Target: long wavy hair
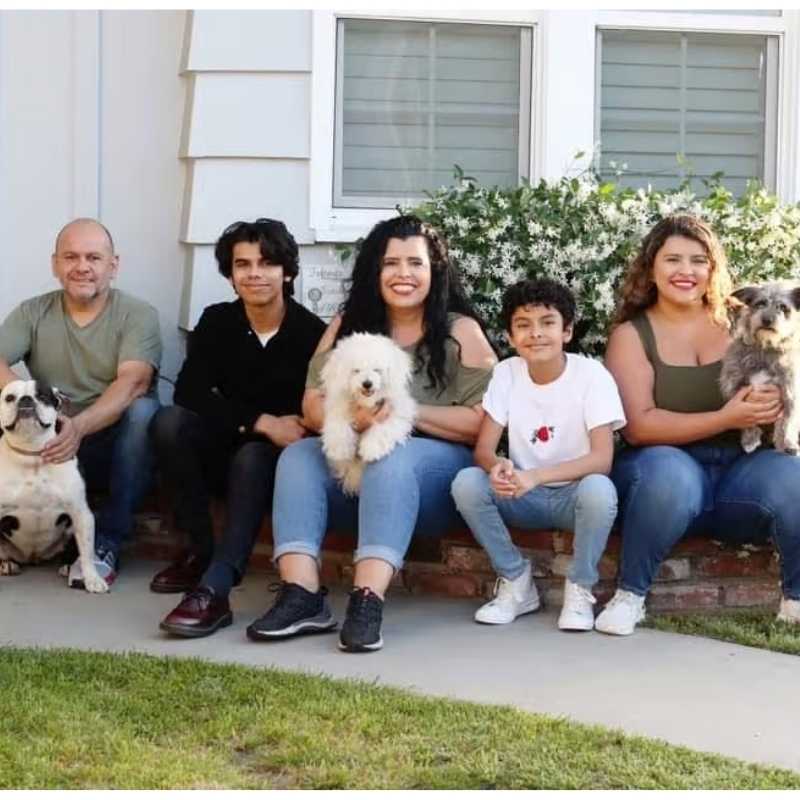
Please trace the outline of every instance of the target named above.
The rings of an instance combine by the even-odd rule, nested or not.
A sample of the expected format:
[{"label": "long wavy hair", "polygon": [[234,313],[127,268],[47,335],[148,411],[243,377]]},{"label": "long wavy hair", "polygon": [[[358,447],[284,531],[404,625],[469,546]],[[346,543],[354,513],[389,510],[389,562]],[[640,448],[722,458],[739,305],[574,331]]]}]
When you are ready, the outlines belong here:
[{"label": "long wavy hair", "polygon": [[629,320],[657,302],[657,288],[653,280],[653,266],[656,255],[670,236],[679,236],[696,241],[703,247],[709,260],[710,268],[708,286],[702,300],[715,324],[728,327],[728,318],[724,301],[733,288],[724,250],[710,226],[698,217],[686,214],[678,214],[666,217],[656,224],[643,239],[639,251],[629,265],[621,292],[621,296],[611,328]]},{"label": "long wavy hair", "polygon": [[456,269],[450,260],[445,241],[432,226],[412,215],[402,215],[377,223],[359,246],[349,284],[348,295],[341,308],[342,320],[337,336],[337,340],[353,333],[364,332],[390,335],[387,309],[380,290],[380,277],[383,259],[390,239],[394,238],[403,240],[418,236],[425,238],[431,267],[431,285],[423,307],[423,335],[415,350],[415,368],[419,369],[428,353],[427,374],[431,388],[438,387],[440,392],[447,386],[445,341],[451,339],[448,321],[448,312],[455,312],[475,319],[484,331],[484,324],[469,302]]}]

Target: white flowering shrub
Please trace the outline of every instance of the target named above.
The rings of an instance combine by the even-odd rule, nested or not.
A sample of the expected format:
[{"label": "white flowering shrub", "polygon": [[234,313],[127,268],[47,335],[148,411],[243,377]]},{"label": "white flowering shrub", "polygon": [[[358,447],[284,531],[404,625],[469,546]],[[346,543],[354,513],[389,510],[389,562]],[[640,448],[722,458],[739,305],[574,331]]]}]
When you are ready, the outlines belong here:
[{"label": "white flowering shrub", "polygon": [[443,188],[416,207],[403,209],[433,224],[446,237],[454,263],[458,265],[472,302],[487,322],[495,343],[505,350],[499,315],[502,293],[507,286],[526,277],[550,277],[566,284],[575,292],[580,315],[576,330],[577,349],[594,356],[602,353],[626,267],[645,233],[662,217],[681,211],[701,216],[713,226],[727,252],[734,280],[738,283],[800,276],[800,206],[784,204],[754,183],[737,199],[725,188],[718,177],[707,185],[708,195],[698,197],[687,187],[667,192],[624,189],[614,182],[601,182],[591,173],[512,188],[486,188],[457,170],[455,185]]}]

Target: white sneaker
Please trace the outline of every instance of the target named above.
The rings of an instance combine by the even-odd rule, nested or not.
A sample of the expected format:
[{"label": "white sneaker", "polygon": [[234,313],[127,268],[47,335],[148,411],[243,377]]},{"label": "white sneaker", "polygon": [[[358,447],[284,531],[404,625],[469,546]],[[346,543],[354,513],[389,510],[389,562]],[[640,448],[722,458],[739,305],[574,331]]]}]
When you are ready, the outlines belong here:
[{"label": "white sneaker", "polygon": [[635,625],[645,619],[645,611],[644,598],[628,591],[618,589],[615,594],[595,621],[595,629],[601,632],[614,635],[629,635],[633,633]]},{"label": "white sneaker", "polygon": [[595,624],[594,611],[594,606],[596,599],[590,591],[566,578],[565,584],[563,606],[558,621],[558,629],[572,631],[589,631],[593,629]]},{"label": "white sneaker", "polygon": [[531,574],[531,565],[529,561],[525,570],[518,578],[511,580],[502,577],[498,577],[495,584],[493,599],[479,608],[475,613],[474,618],[477,622],[489,624],[504,624],[512,622],[517,616],[538,610],[540,606],[539,596]]},{"label": "white sneaker", "polygon": [[789,599],[782,596],[777,617],[777,621],[800,624],[800,600]]}]

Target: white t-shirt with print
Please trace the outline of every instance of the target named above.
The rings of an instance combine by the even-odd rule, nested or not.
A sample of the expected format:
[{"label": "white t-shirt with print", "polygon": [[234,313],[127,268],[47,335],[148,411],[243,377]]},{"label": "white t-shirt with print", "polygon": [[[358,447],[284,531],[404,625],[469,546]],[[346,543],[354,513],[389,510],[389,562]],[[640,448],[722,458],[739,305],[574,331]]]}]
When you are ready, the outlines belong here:
[{"label": "white t-shirt with print", "polygon": [[[536,384],[530,376],[527,364],[521,357],[512,357],[497,364],[483,399],[483,408],[499,424],[508,428],[509,455],[516,467],[525,470],[555,465],[587,455],[590,451],[589,432],[600,425],[611,425],[613,431],[624,426],[626,422],[620,397],[614,378],[600,362],[584,356],[568,353],[565,369],[556,380],[546,384]],[[554,482],[552,486],[564,485],[569,482]]]}]

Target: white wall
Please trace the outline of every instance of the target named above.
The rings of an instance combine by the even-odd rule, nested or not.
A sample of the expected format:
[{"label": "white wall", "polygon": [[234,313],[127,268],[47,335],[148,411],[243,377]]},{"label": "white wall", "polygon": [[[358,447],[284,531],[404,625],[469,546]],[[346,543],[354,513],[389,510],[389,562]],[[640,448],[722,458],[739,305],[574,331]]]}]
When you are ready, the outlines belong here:
[{"label": "white wall", "polygon": [[49,259],[56,231],[74,216],[98,216],[112,231],[122,260],[117,286],[149,301],[159,309],[165,348],[163,373],[174,378],[182,356],[182,343],[177,324],[185,254],[180,242],[180,219],[185,169],[178,156],[185,94],[180,68],[186,12],[142,11],[72,12],[53,11],[31,12],[0,11],[0,206],[0,230],[4,252],[0,264],[0,315],[4,316],[22,299],[58,286],[50,273]]}]

